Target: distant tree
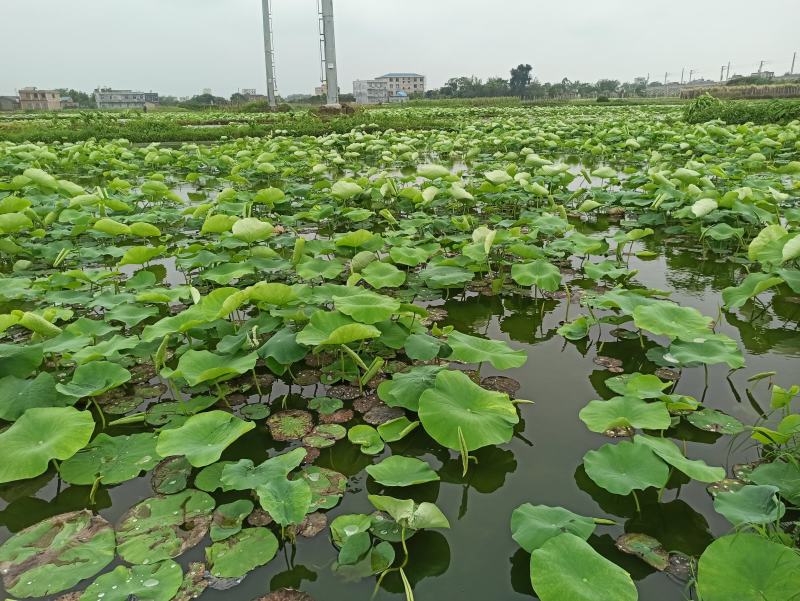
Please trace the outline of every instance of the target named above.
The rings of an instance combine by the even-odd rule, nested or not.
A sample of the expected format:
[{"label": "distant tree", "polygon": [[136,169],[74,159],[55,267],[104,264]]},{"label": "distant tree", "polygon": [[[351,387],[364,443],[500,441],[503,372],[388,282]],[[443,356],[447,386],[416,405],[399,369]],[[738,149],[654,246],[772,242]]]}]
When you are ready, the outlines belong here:
[{"label": "distant tree", "polygon": [[80,108],[96,108],[96,103],[93,94],[86,93],[75,89],[65,89],[64,88],[56,90],[61,94],[62,98],[66,96],[70,97],[73,101],[77,103]]},{"label": "distant tree", "polygon": [[508,80],[498,77],[493,77],[488,79],[484,85],[485,95],[488,97],[500,97],[509,96],[511,93],[510,85]]},{"label": "distant tree", "polygon": [[162,106],[176,106],[180,103],[177,97],[168,95],[169,96],[159,96],[159,104]]},{"label": "distant tree", "polygon": [[244,104],[248,102],[248,98],[244,95],[240,93],[236,92],[236,93],[232,94],[230,98],[230,103],[236,105],[240,105]]},{"label": "distant tree", "polygon": [[523,100],[527,94],[528,89],[532,81],[532,66],[529,64],[521,64],[516,67],[511,69],[510,88],[513,94],[520,97]]},{"label": "distant tree", "polygon": [[618,80],[604,79],[600,79],[596,84],[596,89],[598,94],[607,96],[615,94],[620,87],[620,83]]}]

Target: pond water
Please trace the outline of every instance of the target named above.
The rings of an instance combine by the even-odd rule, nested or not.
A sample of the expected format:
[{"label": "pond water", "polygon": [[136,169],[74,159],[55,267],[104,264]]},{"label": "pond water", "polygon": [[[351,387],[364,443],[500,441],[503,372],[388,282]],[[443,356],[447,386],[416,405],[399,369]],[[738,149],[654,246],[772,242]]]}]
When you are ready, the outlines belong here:
[{"label": "pond water", "polygon": [[[588,540],[595,548],[631,573],[646,601],[676,601],[684,599],[683,584],[614,549],[614,538],[625,531],[647,533],[659,539],[666,548],[698,556],[713,538],[730,531],[730,524],[714,511],[704,484],[674,477],[659,504],[652,489],[638,497],[642,507],[638,513],[632,497],[614,496],[594,485],[582,468],[582,455],[608,440],[588,431],[577,415],[590,399],[613,397],[603,382],[614,375],[593,361],[600,354],[622,360],[626,373],[652,370],[637,339],[616,339],[605,326],[599,341],[597,331],[578,343],[567,342],[555,332],[566,316],[567,300],[514,295],[483,296],[472,293],[433,303],[447,310],[446,322],[461,331],[506,341],[529,354],[525,367],[502,372],[522,383],[517,397],[536,402],[520,407],[522,420],[511,443],[476,451],[477,462],[463,479],[458,456],[434,443],[420,428],[402,441],[388,445],[383,455],[400,454],[426,459],[443,480],[411,489],[416,501],[435,501],[450,520],[451,529],[418,533],[409,542],[410,562],[406,570],[418,600],[452,598],[469,601],[532,599],[533,593],[529,579],[528,556],[510,537],[510,513],[522,503],[562,506],[578,514],[616,520],[617,526],[602,529]],[[685,370],[675,389],[750,424],[760,417],[745,391],[748,376],[768,370],[794,374],[800,354],[800,304],[784,302],[751,317],[721,313],[718,330],[737,340],[744,349],[747,368],[729,375],[726,365],[710,367],[707,379],[702,368]],[[313,539],[298,539],[296,547],[285,545],[271,563],[249,574],[240,585],[225,591],[207,590],[204,600],[249,601],[281,587],[300,588],[318,601],[345,601],[370,598],[376,578],[347,583],[330,569],[337,553],[324,532]],[[638,270],[637,280],[648,287],[672,291],[673,300],[712,316],[719,315],[722,288],[733,284],[734,265],[714,256],[705,260],[699,252],[685,249],[679,241],[653,238],[645,246],[660,253],[651,261],[630,257],[630,268]],[[13,486],[0,487],[0,541],[46,517],[88,506],[89,488],[62,485],[53,473]],[[348,475],[348,490],[340,504],[326,514],[329,522],[339,514],[372,512],[366,495],[388,491],[368,479],[363,469],[375,460],[345,440],[323,451],[316,464]],[[668,435],[684,441],[688,456],[730,469],[735,464],[756,459],[755,451],[746,442],[732,450],[730,438],[684,427]],[[152,495],[148,476],[99,492],[96,505],[102,515],[113,524],[135,503]],[[228,449],[221,459],[251,458],[257,463],[290,446],[272,442],[262,422]],[[385,578],[375,599],[403,599],[403,587],[398,577]],[[322,392],[311,387],[299,388],[276,382],[269,394],[274,402],[286,393],[309,397]],[[203,543],[178,558],[182,565],[202,560]],[[769,404],[764,384],[751,386],[755,399]],[[110,434],[132,433],[138,429],[131,426],[111,428]],[[216,492],[217,503],[228,502],[238,497]],[[573,297],[570,320],[581,312]],[[484,364],[481,375],[499,374]],[[584,230],[606,228],[584,224]],[[289,408],[300,397],[289,396]],[[387,494],[403,494],[390,488]]]}]

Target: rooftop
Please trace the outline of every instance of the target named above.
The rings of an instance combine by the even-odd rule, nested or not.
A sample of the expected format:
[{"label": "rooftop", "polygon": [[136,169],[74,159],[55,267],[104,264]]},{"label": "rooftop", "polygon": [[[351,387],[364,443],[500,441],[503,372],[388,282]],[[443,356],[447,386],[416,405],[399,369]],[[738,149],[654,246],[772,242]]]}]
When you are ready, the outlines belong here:
[{"label": "rooftop", "polygon": [[425,76],[417,73],[399,72],[393,72],[382,75],[378,78],[395,77],[423,77]]}]

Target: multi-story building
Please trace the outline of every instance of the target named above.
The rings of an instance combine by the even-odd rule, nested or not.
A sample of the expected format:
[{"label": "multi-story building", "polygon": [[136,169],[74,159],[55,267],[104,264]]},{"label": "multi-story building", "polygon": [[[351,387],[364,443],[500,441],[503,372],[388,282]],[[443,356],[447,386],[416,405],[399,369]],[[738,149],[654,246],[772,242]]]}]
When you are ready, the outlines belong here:
[{"label": "multi-story building", "polygon": [[355,80],[353,83],[353,93],[355,97],[355,101],[359,104],[379,104],[388,102],[389,98],[388,82],[378,79],[373,80]]},{"label": "multi-story building", "polygon": [[158,94],[153,92],[141,92],[129,90],[116,90],[109,88],[99,88],[94,91],[95,100],[98,109],[106,110],[121,109],[141,109],[148,105],[154,105],[158,104],[159,100]]},{"label": "multi-story building", "polygon": [[314,91],[314,95],[317,96],[326,96],[327,94],[327,83],[323,83],[319,86],[315,87]]},{"label": "multi-story building", "polygon": [[41,90],[35,87],[27,87],[19,90],[19,101],[21,110],[57,111],[61,111],[61,98],[60,93],[56,90]]},{"label": "multi-story building", "polygon": [[19,98],[18,96],[0,96],[0,111],[10,111],[19,110],[20,107]]},{"label": "multi-story building", "polygon": [[423,94],[426,90],[426,76],[415,73],[388,73],[375,79],[387,82],[389,95],[395,95],[400,91],[406,92],[408,95],[419,94]]}]

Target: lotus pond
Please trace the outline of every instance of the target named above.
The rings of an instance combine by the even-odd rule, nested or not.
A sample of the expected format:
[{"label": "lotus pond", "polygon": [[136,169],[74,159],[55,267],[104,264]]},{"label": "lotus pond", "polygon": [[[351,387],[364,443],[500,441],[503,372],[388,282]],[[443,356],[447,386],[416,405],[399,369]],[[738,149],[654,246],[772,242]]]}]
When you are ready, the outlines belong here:
[{"label": "lotus pond", "polygon": [[[0,143],[0,570],[2,598],[96,601],[219,599],[281,601],[441,598],[564,601],[783,601],[799,599],[800,383],[800,125],[688,125],[674,108],[555,107],[534,109],[453,110],[451,130],[361,128],[315,137],[276,132],[270,137],[169,146],[94,139],[73,143]],[[429,119],[424,109],[398,109],[408,121]]]}]

